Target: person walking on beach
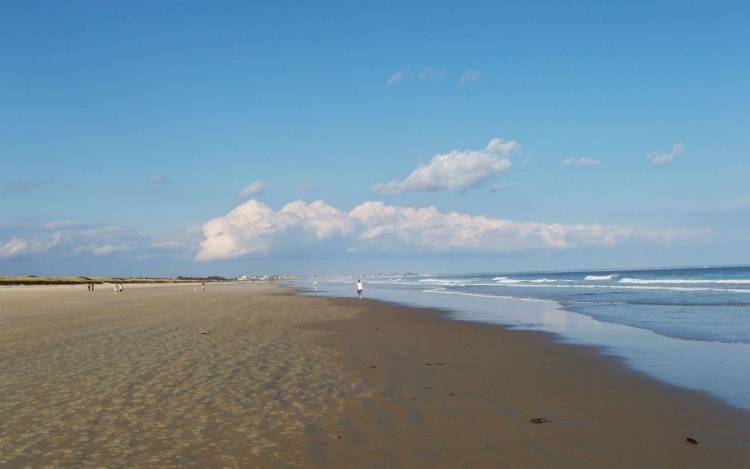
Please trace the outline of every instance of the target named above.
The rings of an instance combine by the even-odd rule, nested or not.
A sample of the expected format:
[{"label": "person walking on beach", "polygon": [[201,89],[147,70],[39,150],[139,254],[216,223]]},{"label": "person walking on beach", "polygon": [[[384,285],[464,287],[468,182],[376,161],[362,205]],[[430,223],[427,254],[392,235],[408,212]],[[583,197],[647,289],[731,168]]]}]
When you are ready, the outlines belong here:
[{"label": "person walking on beach", "polygon": [[361,277],[356,283],[356,288],[358,296],[358,299],[362,300],[362,295],[364,287]]},{"label": "person walking on beach", "polygon": [[202,281],[201,284],[202,291],[204,292],[206,291],[205,282],[206,281]]}]

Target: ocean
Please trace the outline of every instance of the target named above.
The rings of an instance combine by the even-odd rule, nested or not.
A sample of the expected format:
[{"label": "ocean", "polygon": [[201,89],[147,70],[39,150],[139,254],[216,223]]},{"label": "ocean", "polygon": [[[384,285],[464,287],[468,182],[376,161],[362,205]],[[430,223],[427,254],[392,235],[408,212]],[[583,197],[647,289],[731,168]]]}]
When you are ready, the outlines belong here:
[{"label": "ocean", "polygon": [[[363,275],[366,296],[409,305],[444,309],[449,318],[551,332],[564,341],[597,347],[604,353],[616,355],[633,368],[670,384],[706,392],[742,408],[750,409],[750,266],[626,270],[505,273],[501,272],[454,275]],[[295,284],[309,288],[317,281],[317,294],[348,296],[353,295],[355,278],[351,276],[305,278]]]}]

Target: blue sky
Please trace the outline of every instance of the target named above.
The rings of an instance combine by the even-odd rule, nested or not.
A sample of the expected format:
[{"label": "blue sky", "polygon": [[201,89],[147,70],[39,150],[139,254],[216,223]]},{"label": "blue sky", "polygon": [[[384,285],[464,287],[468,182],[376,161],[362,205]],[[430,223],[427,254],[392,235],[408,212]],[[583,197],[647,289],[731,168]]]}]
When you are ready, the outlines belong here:
[{"label": "blue sky", "polygon": [[[231,274],[247,272],[489,271],[631,266],[749,263],[750,194],[746,182],[750,167],[750,6],[740,2],[575,2],[405,2],[401,5],[281,2],[8,2],[0,6],[0,274]],[[417,212],[398,212],[397,219],[353,217],[352,210],[369,201],[382,201],[385,207],[435,208],[439,214],[416,225]],[[376,185],[405,180],[421,165],[438,180],[395,193],[377,193]],[[509,153],[481,153],[494,138],[519,145]],[[300,198],[308,204],[320,199],[333,213],[306,205],[290,215],[282,207]],[[478,217],[515,223],[536,223],[527,240],[528,225],[482,227]],[[564,225],[563,240],[544,238],[552,225]],[[258,181],[263,192],[239,197],[242,189]],[[478,171],[478,180],[464,180],[466,163]],[[456,224],[445,216],[453,211],[471,218]],[[435,155],[446,155],[446,167],[429,166]],[[263,204],[229,215],[252,198]],[[222,222],[212,235],[204,230],[210,220]],[[449,170],[458,183],[444,185]],[[321,222],[339,225],[321,230]]]}]

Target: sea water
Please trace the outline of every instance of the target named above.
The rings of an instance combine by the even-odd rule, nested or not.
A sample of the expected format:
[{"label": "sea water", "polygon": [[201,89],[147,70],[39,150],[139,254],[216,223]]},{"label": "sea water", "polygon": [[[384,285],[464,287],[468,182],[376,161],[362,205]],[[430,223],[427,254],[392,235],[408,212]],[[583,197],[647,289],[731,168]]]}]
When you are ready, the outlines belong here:
[{"label": "sea water", "polygon": [[[750,410],[750,267],[706,267],[698,268],[558,272],[490,273],[460,275],[388,275],[364,276],[366,296],[411,305],[445,309],[448,318],[553,332],[565,341],[598,347],[605,353],[619,356],[631,367],[671,384],[707,392],[734,405]],[[347,276],[306,279],[296,283],[309,288],[315,280],[322,295],[349,296],[353,294],[355,278]]]}]

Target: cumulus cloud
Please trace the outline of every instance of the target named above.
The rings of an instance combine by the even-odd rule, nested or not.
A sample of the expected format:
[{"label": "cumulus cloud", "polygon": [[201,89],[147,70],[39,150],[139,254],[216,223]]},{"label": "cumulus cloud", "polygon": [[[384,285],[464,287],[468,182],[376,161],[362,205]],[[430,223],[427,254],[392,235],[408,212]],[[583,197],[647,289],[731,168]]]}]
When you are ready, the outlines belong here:
[{"label": "cumulus cloud", "polygon": [[663,165],[671,163],[674,159],[683,154],[685,151],[683,143],[679,142],[672,145],[671,151],[664,153],[654,153],[647,156],[647,159],[655,166]]},{"label": "cumulus cloud", "polygon": [[481,80],[482,74],[478,71],[469,69],[464,72],[460,78],[459,83],[460,86],[465,86],[470,85],[476,83]]},{"label": "cumulus cloud", "polygon": [[263,181],[254,181],[242,189],[239,194],[239,198],[245,199],[255,195],[259,195],[264,193],[270,186],[269,184]]},{"label": "cumulus cloud", "polygon": [[565,224],[518,221],[455,212],[445,213],[434,207],[418,208],[388,205],[379,201],[367,201],[345,212],[319,200],[309,203],[300,200],[289,203],[277,211],[256,200],[250,200],[225,215],[209,221],[203,226],[203,239],[196,257],[200,261],[222,260],[258,253],[266,253],[303,243],[313,243],[334,239],[343,253],[366,249],[395,251],[416,249],[431,252],[459,251],[498,252],[532,248],[561,249],[589,245],[612,245],[628,240],[637,239],[651,242],[672,241],[696,235],[692,230],[640,230],[629,227],[592,224]]},{"label": "cumulus cloud", "polygon": [[564,158],[561,163],[565,166],[588,167],[603,167],[605,166],[601,161],[593,159],[585,158]]},{"label": "cumulus cloud", "polygon": [[300,238],[324,239],[339,234],[347,234],[353,229],[353,223],[343,212],[321,201],[316,201],[309,204],[300,200],[288,204],[276,213],[264,204],[255,200],[251,200],[236,208],[226,215],[212,220],[203,225],[204,239],[201,244],[196,260],[211,260],[231,258],[251,253],[268,252],[283,235],[293,231]]},{"label": "cumulus cloud", "polygon": [[373,191],[379,194],[401,194],[414,191],[463,190],[475,188],[491,177],[509,169],[511,165],[510,156],[520,148],[519,144],[514,140],[506,141],[495,137],[483,150],[474,150],[454,151],[433,156],[428,164],[421,164],[403,180],[396,180],[374,186]]}]

